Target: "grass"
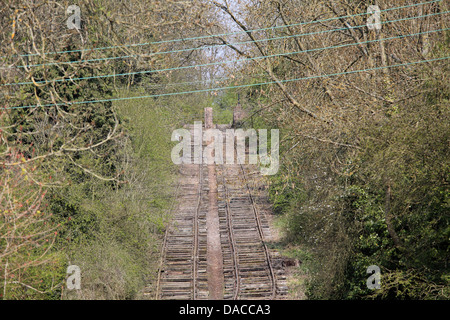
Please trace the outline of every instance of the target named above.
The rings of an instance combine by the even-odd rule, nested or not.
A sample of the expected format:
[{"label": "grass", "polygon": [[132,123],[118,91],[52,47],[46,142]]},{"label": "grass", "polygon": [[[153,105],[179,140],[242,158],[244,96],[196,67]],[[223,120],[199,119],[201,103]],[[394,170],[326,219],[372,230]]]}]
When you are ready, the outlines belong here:
[{"label": "grass", "polygon": [[[127,100],[114,102],[114,106],[122,123],[126,138],[122,141],[118,151],[121,155],[124,178],[128,183],[114,191],[107,190],[102,194],[98,191],[95,199],[83,199],[81,205],[95,217],[99,226],[93,239],[82,241],[71,250],[71,261],[82,269],[82,290],[65,294],[67,299],[143,299],[143,292],[152,292],[158,274],[160,247],[165,229],[170,220],[170,208],[173,201],[178,169],[171,161],[171,151],[175,143],[171,141],[172,131],[191,119],[202,119],[203,104],[195,103],[195,96],[182,99],[172,98]],[[122,91],[120,96],[135,96],[141,94],[139,90],[131,92]]]}]

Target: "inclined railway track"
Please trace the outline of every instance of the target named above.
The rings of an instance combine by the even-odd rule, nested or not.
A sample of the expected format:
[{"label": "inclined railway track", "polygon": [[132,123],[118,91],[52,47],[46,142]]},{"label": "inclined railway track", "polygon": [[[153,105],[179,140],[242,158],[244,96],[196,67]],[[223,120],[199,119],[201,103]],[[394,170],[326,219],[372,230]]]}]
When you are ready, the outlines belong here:
[{"label": "inclined railway track", "polygon": [[[232,164],[216,165],[218,201],[219,230],[223,260],[223,298],[228,300],[245,299],[271,299],[282,298],[287,293],[283,269],[279,259],[268,248],[266,242],[270,235],[269,224],[258,203],[259,198],[254,179],[249,172],[250,165]],[[206,216],[208,209],[208,184],[207,165],[183,165],[178,206],[174,214],[173,223],[166,232],[163,248],[163,261],[158,278],[156,299],[208,299],[209,295],[206,271],[207,267],[206,252],[207,245]]]},{"label": "inclined railway track", "polygon": [[194,300],[207,297],[206,268],[206,221],[207,202],[204,198],[207,185],[204,176],[205,166],[198,164],[182,165],[181,171],[182,175],[177,198],[178,205],[174,211],[173,222],[166,231],[162,250],[163,260],[158,275],[156,295],[156,299],[184,299]]},{"label": "inclined railway track", "polygon": [[283,295],[282,288],[277,285],[277,274],[272,261],[271,253],[266,244],[265,238],[269,228],[268,223],[260,214],[252,195],[253,191],[248,182],[245,166],[239,165],[223,166],[217,176],[220,182],[219,191],[219,215],[221,222],[222,243],[224,256],[225,292],[224,299],[274,299]]}]

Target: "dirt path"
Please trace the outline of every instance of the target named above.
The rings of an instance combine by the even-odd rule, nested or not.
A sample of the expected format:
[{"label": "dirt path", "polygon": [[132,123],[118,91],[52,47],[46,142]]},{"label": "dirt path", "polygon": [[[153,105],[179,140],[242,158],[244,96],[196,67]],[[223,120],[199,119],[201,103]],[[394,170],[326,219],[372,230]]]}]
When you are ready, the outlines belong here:
[{"label": "dirt path", "polygon": [[217,300],[223,299],[223,286],[224,282],[223,265],[223,259],[221,245],[217,198],[217,182],[215,169],[215,165],[208,165],[209,191],[209,209],[206,217],[207,239],[207,262],[208,260],[207,274],[209,294],[210,299]]}]

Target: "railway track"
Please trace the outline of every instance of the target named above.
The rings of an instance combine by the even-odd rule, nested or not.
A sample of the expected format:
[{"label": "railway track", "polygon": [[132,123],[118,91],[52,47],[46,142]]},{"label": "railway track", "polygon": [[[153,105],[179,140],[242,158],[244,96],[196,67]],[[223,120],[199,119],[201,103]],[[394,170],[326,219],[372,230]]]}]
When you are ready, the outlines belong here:
[{"label": "railway track", "polygon": [[181,167],[181,180],[179,185],[178,206],[174,211],[172,223],[166,232],[163,247],[163,261],[158,278],[156,299],[180,299],[187,300],[206,299],[208,295],[206,272],[207,265],[206,256],[206,247],[207,243],[206,232],[206,214],[209,206],[206,197],[208,184],[205,178],[205,166],[200,164],[186,164]]},{"label": "railway track", "polygon": [[[282,298],[286,293],[286,283],[281,262],[267,246],[267,239],[271,239],[270,228],[268,222],[264,214],[260,210],[257,199],[261,200],[256,182],[257,180],[249,178],[251,170],[255,172],[256,168],[249,165],[236,164],[232,165],[222,165],[218,168],[217,178],[220,184],[218,188],[219,198],[219,216],[221,220],[221,233],[224,256],[225,289],[224,298],[233,300],[242,299],[271,299]],[[258,172],[253,174],[258,178]]]},{"label": "railway track", "polygon": [[[271,239],[270,228],[266,216],[268,212],[267,199],[260,192],[258,184],[258,174],[255,166],[238,164],[216,165],[218,214],[219,220],[220,245],[222,250],[223,286],[223,298],[227,300],[246,299],[282,299],[287,291],[281,259],[267,247],[267,241]],[[191,164],[183,164],[181,171],[182,176],[179,189],[178,206],[174,213],[173,222],[166,233],[163,250],[163,262],[158,279],[156,299],[209,299],[207,268],[207,241],[206,218],[208,210],[209,198],[207,165]]]}]

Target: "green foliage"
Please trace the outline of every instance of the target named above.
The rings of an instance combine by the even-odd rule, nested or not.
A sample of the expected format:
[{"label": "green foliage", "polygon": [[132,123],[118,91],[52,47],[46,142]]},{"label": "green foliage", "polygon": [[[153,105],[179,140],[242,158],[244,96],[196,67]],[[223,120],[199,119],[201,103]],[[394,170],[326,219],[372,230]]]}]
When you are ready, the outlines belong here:
[{"label": "green foliage", "polygon": [[[84,180],[69,186],[58,194],[58,198],[54,198],[53,210],[67,221],[61,234],[69,250],[71,263],[79,265],[82,271],[83,290],[79,293],[67,293],[66,299],[132,299],[141,298],[143,289],[152,285],[158,267],[160,242],[170,218],[168,214],[174,200],[177,167],[170,161],[173,144],[171,140],[172,131],[195,119],[202,119],[199,115],[203,110],[203,104],[196,102],[198,95],[183,99],[174,97],[157,99],[149,98],[145,99],[117,101],[114,105],[127,139],[114,146],[114,163],[118,170],[124,170],[122,178],[127,183],[118,185],[111,184],[92,177],[87,177],[83,171],[75,173],[84,175]],[[122,96],[135,96],[143,93],[138,88],[132,91],[120,90]]]},{"label": "green foliage", "polygon": [[[165,105],[168,101],[148,99],[133,101],[119,101],[115,106],[121,119],[128,139],[117,153],[127,157],[125,165],[120,166],[126,170],[123,176],[127,183],[119,187],[112,188],[95,178],[89,179],[87,187],[72,186],[63,194],[73,205],[70,209],[77,208],[79,218],[73,217],[65,232],[74,236],[70,240],[71,260],[83,270],[83,290],[81,296],[70,292],[68,299],[78,298],[135,299],[140,297],[145,286],[150,285],[156,272],[160,238],[164,231],[169,219],[168,212],[173,200],[175,167],[169,160],[172,146],[171,133],[178,121],[172,111],[178,107]],[[75,238],[77,230],[82,230],[80,239]],[[138,92],[129,92],[130,96]]]},{"label": "green foliage", "polygon": [[[271,178],[270,197],[276,213],[281,214],[286,247],[297,244],[308,257],[302,267],[309,273],[306,283],[308,299],[449,299],[449,238],[450,230],[449,201],[449,119],[448,79],[441,74],[434,74],[426,67],[419,72],[429,80],[424,82],[420,99],[396,105],[390,105],[386,117],[366,123],[363,127],[355,126],[350,134],[358,138],[360,148],[357,152],[339,153],[344,164],[338,172],[329,170],[330,165],[322,155],[335,154],[342,151],[334,147],[316,149],[317,143],[304,143],[302,152],[284,154],[279,174]],[[370,291],[366,285],[367,277],[366,270],[371,264],[381,267],[381,290]],[[273,119],[266,119],[262,115],[260,120],[269,125]],[[399,244],[395,243],[390,227],[399,239]],[[387,185],[391,191],[387,195]]]},{"label": "green foliage", "polygon": [[237,93],[233,90],[229,90],[224,92],[220,92],[218,97],[215,98],[212,104],[214,117],[214,122],[218,124],[231,124],[233,120],[233,109],[237,104],[238,99],[237,98]]}]

